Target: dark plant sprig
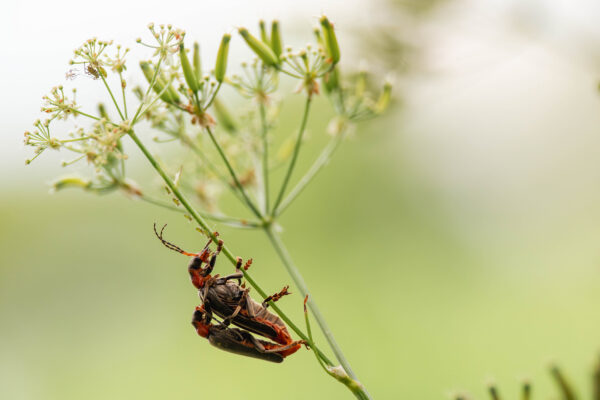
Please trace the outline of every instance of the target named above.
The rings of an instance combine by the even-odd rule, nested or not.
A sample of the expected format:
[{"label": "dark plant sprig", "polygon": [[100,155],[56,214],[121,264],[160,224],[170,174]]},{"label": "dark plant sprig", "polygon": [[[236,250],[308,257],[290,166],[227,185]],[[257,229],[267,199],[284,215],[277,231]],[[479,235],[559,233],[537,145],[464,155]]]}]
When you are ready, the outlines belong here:
[{"label": "dark plant sprig", "polygon": [[[191,60],[184,42],[185,32],[168,25],[148,25],[154,43],[138,42],[154,51],[151,58],[139,63],[148,86],[145,90],[134,85],[132,92],[140,103],[129,118],[126,90],[129,86],[123,77],[129,51],[117,45],[112,57],[108,55],[112,43],[91,39],[76,51],[72,65],[82,65],[86,75],[103,83],[118,118],[112,119],[103,104],[95,113],[84,112],[76,102],[65,97],[62,87],[54,89],[46,99],[44,111],[52,115],[46,123],[36,122],[35,133],[26,133],[26,143],[35,148],[35,158],[47,148],[75,153],[75,159],[63,162],[65,166],[84,160],[95,170],[93,178],[64,177],[53,184],[54,191],[72,187],[99,194],[119,190],[134,198],[178,212],[215,242],[214,230],[207,220],[241,228],[260,229],[264,231],[302,295],[308,296],[308,288],[279,236],[277,219],[329,160],[354,123],[379,114],[388,106],[391,96],[391,84],[384,85],[383,93],[377,98],[368,91],[366,71],[344,76],[339,70],[340,52],[334,27],[326,17],[321,17],[317,42],[298,49],[284,48],[279,22],[272,21],[270,33],[264,21],[259,24],[260,40],[243,27],[237,31],[257,58],[243,65],[241,74],[227,75],[230,35],[224,35],[220,44],[214,69],[206,73],[202,69],[199,44],[194,43]],[[305,104],[299,117],[299,128],[285,140],[290,149],[283,181],[275,186],[271,175],[274,167],[271,137],[279,102],[272,99],[279,91],[280,74],[298,83],[299,91],[305,98]],[[321,94],[321,84],[334,107],[335,115],[329,129],[333,137],[321,154],[290,191],[309,119],[313,97]],[[272,307],[300,337],[309,342],[319,362],[329,374],[348,387],[357,398],[371,398],[356,376],[330,330],[313,297],[309,296],[306,302],[340,365],[335,365],[313,341],[311,332],[305,334],[277,306]],[[150,195],[127,177],[125,165],[128,157],[121,142],[129,137],[165,183],[170,202]],[[155,144],[177,141],[189,150],[185,156],[165,161],[155,158],[134,129],[142,121],[148,121],[153,129],[167,138],[155,137]],[[252,213],[252,218],[230,216],[219,209],[218,195],[220,186],[226,187]],[[88,118],[90,125],[62,138],[49,135],[52,120],[68,120],[76,116]],[[239,107],[229,107],[218,96],[223,83],[227,83],[252,103],[251,112]],[[110,83],[111,75],[117,78],[122,97],[117,100]],[[245,271],[245,278],[264,299],[265,293]],[[235,264],[233,253],[227,247],[222,252]],[[202,212],[190,202],[191,197],[202,206]],[[71,72],[70,77],[81,76]]]}]

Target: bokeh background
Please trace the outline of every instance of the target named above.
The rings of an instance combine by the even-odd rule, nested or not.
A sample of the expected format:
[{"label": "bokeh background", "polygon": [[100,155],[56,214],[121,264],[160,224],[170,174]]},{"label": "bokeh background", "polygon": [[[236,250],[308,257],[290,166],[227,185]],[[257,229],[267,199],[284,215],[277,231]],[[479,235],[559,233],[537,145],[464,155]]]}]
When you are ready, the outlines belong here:
[{"label": "bokeh background", "polygon": [[[64,172],[55,158],[44,156],[26,168],[23,161],[32,155],[22,147],[22,134],[39,115],[40,97],[63,80],[72,50],[90,36],[113,39],[132,47],[149,21],[170,22],[187,30],[189,39],[200,39],[207,60],[213,60],[220,35],[240,25],[254,27],[258,18],[280,18],[286,42],[305,43],[321,11],[337,23],[346,68],[351,70],[363,58],[382,79],[384,70],[396,75],[396,102],[385,118],[361,125],[332,162],[282,219],[283,237],[355,371],[376,399],[444,399],[459,389],[484,399],[487,381],[497,382],[505,396],[516,395],[522,378],[532,379],[536,398],[548,398],[555,388],[547,373],[548,362],[557,361],[585,398],[591,394],[590,375],[600,349],[600,102],[596,87],[600,74],[600,4],[594,1],[353,0],[349,1],[237,1],[180,3],[155,1],[90,3],[61,0],[49,2],[10,1],[2,5],[0,26],[5,40],[1,51],[0,220],[0,397],[4,399],[67,399],[350,398],[348,391],[321,372],[310,352],[302,351],[278,366],[221,352],[196,335],[188,322],[198,297],[187,278],[186,259],[165,250],[152,235],[152,222],[170,222],[169,236],[187,248],[198,247],[198,237],[180,216],[113,194],[101,198],[72,190],[49,195],[47,183]],[[270,292],[290,281],[262,234],[218,227],[237,254],[254,258],[254,276]],[[322,133],[330,115],[325,102],[311,118],[309,144],[301,155],[301,167],[307,166],[327,137]],[[301,297],[296,294],[281,301],[285,310],[302,324]],[[294,129],[299,114],[292,96],[279,129]],[[133,156],[131,162],[139,180],[154,180],[143,159]],[[99,98],[92,89],[79,95],[82,102]]]}]

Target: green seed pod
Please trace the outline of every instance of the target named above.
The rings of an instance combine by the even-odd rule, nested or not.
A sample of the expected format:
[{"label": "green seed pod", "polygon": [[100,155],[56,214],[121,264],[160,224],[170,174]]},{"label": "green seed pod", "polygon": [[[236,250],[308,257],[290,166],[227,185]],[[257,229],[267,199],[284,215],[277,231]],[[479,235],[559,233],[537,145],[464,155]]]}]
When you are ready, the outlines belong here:
[{"label": "green seed pod", "polygon": [[101,118],[109,119],[106,109],[105,105],[103,103],[99,103],[98,106],[98,111]]},{"label": "green seed pod", "polygon": [[267,34],[265,22],[264,20],[260,20],[259,23],[259,27],[261,39],[265,44],[269,45],[270,42]]},{"label": "green seed pod", "polygon": [[366,89],[367,81],[367,73],[365,70],[361,70],[358,75],[355,88],[355,96],[359,98],[362,97]]},{"label": "green seed pod", "polygon": [[199,90],[199,86],[193,69],[188,58],[183,42],[179,45],[179,52],[181,65],[183,72],[185,80],[189,88],[195,93]]},{"label": "green seed pod", "polygon": [[273,51],[277,57],[280,57],[283,48],[279,26],[279,22],[275,19],[272,23],[271,32],[271,47]]},{"label": "green seed pod", "polygon": [[215,78],[220,84],[224,80],[227,67],[227,63],[229,47],[229,43],[232,35],[226,34],[223,37],[219,47],[217,57],[215,69]]},{"label": "green seed pod", "polygon": [[66,177],[57,180],[51,184],[54,191],[58,191],[70,187],[74,188],[89,189],[91,182],[82,179],[77,177]]},{"label": "green seed pod", "polygon": [[323,78],[324,87],[326,91],[326,92],[330,93],[338,89],[339,89],[339,77],[338,68],[336,67],[331,71],[327,72]]},{"label": "green seed pod", "polygon": [[170,97],[174,103],[179,103],[180,99],[178,94],[174,87],[173,86],[169,84],[169,85],[167,88],[167,92],[168,92]]},{"label": "green seed pod", "polygon": [[[162,100],[168,103],[172,103],[174,100],[171,96],[168,90],[163,92],[165,87],[165,82],[159,75],[155,81],[153,89],[157,94],[162,92],[160,96]],[[140,66],[148,82],[151,83],[154,75],[154,68],[152,68],[148,62],[141,61]]]},{"label": "green seed pod", "polygon": [[200,48],[198,42],[194,42],[193,61],[193,65],[195,74],[197,81],[197,82],[201,82],[202,80],[201,57],[200,59]]},{"label": "green seed pod", "polygon": [[279,62],[278,58],[271,48],[264,43],[258,40],[257,38],[250,34],[246,28],[239,28],[238,31],[243,38],[247,44],[253,51],[266,65],[273,66],[277,66]]},{"label": "green seed pod", "polygon": [[229,111],[225,106],[219,99],[215,99],[213,103],[215,114],[217,120],[224,129],[228,132],[232,134],[237,133],[237,126],[232,116]]},{"label": "green seed pod", "polygon": [[320,29],[317,27],[316,26],[313,30],[313,32],[315,36],[317,42],[321,47],[325,48],[325,47],[321,33]]},{"label": "green seed pod", "polygon": [[333,25],[329,21],[326,16],[321,16],[320,22],[322,27],[323,37],[325,45],[325,48],[332,64],[338,63],[340,59],[340,52],[338,44]]},{"label": "green seed pod", "polygon": [[391,97],[392,85],[390,82],[386,82],[384,85],[382,94],[380,96],[375,106],[374,110],[377,114],[381,114],[388,106],[391,100]]}]

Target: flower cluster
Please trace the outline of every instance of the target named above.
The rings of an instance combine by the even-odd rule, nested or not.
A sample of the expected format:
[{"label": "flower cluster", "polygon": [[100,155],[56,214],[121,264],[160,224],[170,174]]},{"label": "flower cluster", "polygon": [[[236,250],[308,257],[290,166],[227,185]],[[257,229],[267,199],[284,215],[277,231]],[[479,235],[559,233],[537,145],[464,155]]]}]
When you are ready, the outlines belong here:
[{"label": "flower cluster", "polygon": [[[194,196],[206,210],[220,214],[218,198],[227,190],[249,208],[257,218],[262,219],[268,214],[277,215],[296,195],[294,190],[285,200],[285,193],[304,137],[311,99],[323,93],[330,99],[335,112],[328,129],[336,139],[335,145],[328,146],[313,167],[318,171],[329,157],[352,123],[378,115],[388,106],[391,96],[391,83],[385,83],[382,94],[376,95],[369,88],[371,79],[365,69],[348,75],[341,74],[339,63],[341,57],[333,24],[325,17],[321,17],[314,36],[315,41],[300,48],[285,46],[278,20],[268,24],[260,20],[258,33],[255,37],[247,28],[239,27],[238,34],[255,56],[248,62],[243,62],[239,71],[227,73],[231,35],[224,34],[220,43],[214,68],[203,68],[199,43],[185,46],[185,32],[170,25],[148,25],[152,39],[151,43],[136,39],[142,46],[152,49],[151,58],[139,63],[147,87],[134,86],[131,91],[138,102],[137,108],[129,116],[127,104],[127,85],[122,75],[127,69],[126,58],[131,51],[106,40],[90,39],[75,51],[71,64],[83,65],[84,74],[102,82],[119,119],[111,119],[105,105],[99,105],[97,114],[87,113],[75,100],[67,97],[62,86],[55,87],[45,99],[43,111],[51,116],[46,122],[36,122],[36,131],[26,134],[26,143],[35,148],[35,158],[47,148],[65,151],[75,155],[72,159],[62,162],[65,167],[82,161],[93,167],[94,176],[87,180],[68,179],[54,188],[78,187],[99,192],[120,188],[129,193],[141,193],[135,184],[127,180],[125,164],[127,159],[122,143],[140,121],[147,121],[155,132],[154,143],[178,142],[189,150],[182,156],[163,159],[164,168],[177,176],[177,185]],[[281,102],[280,85],[282,78],[298,82],[298,93],[304,93],[307,103],[298,135],[275,138],[272,131],[277,120]],[[73,132],[57,138],[50,135],[51,121],[58,119],[66,120],[71,116],[87,117],[91,123],[86,127],[76,126]],[[289,160],[286,177],[274,205],[269,203],[269,175],[276,169],[285,167]],[[246,106],[230,106],[219,95],[222,85],[228,85],[245,99],[252,99]],[[106,75],[110,73],[117,74],[120,80],[120,94],[112,90]],[[68,74],[71,79],[79,75],[73,72]]]},{"label": "flower cluster", "polygon": [[73,89],[73,99],[70,99],[65,95],[63,86],[61,85],[52,88],[50,94],[43,96],[44,104],[40,111],[51,115],[50,120],[57,119],[62,119],[66,120],[70,115],[77,115],[77,111],[78,107],[75,99],[76,89]]}]

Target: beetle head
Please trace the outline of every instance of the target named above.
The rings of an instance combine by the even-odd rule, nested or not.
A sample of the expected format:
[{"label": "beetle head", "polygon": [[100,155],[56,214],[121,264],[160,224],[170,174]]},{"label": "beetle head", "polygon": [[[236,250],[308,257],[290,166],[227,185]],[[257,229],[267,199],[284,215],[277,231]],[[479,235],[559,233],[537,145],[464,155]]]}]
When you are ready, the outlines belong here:
[{"label": "beetle head", "polygon": [[204,309],[202,305],[196,308],[193,316],[192,323],[196,330],[198,334],[203,337],[208,338],[210,331],[211,324],[210,323],[210,318]]}]

